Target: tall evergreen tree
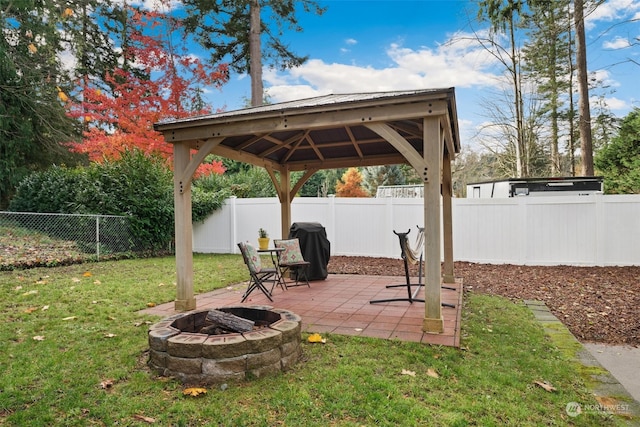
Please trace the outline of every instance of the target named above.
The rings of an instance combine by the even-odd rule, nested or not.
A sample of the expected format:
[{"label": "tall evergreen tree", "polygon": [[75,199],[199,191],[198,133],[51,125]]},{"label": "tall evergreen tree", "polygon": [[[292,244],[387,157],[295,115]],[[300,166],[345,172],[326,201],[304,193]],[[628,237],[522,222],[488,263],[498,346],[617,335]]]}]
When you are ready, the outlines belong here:
[{"label": "tall evergreen tree", "polygon": [[574,0],[574,15],[576,47],[576,65],[578,85],[579,101],[579,126],[582,167],[582,176],[594,176],[593,153],[593,148],[591,126],[591,117],[589,101],[588,73],[587,64],[586,42],[584,14],[584,0]]},{"label": "tall evergreen tree", "polygon": [[547,0],[530,0],[528,21],[529,31],[529,40],[523,50],[526,57],[525,70],[533,81],[537,82],[537,91],[542,97],[542,114],[549,119],[549,131],[548,146],[550,154],[550,167],[551,176],[559,176],[563,174],[560,156],[561,121],[563,111],[562,100],[567,92],[571,75],[571,58],[568,41],[571,29],[567,14],[569,0],[560,0],[551,2]]},{"label": "tall evergreen tree", "polygon": [[[285,69],[300,65],[306,61],[307,57],[297,55],[281,40],[285,30],[302,31],[296,14],[301,9],[305,12],[323,13],[325,9],[313,0],[183,0],[188,15],[185,21],[186,29],[196,35],[198,41],[210,54],[210,61],[215,64],[228,61],[231,70],[242,73],[248,72],[252,79],[252,106],[261,105],[263,101],[262,88],[262,68],[265,64],[274,67]],[[266,14],[266,19],[262,19],[262,13]]]},{"label": "tall evergreen tree", "polygon": [[63,105],[67,98],[64,91],[66,78],[62,73],[59,58],[60,49],[58,23],[61,18],[59,9],[52,4],[33,0],[25,0],[4,5],[0,19],[0,91],[0,207],[5,207],[16,186],[27,173],[44,168],[54,162],[69,162],[73,159],[61,143],[75,138],[77,134],[73,122],[65,116]]},{"label": "tall evergreen tree", "polygon": [[607,193],[640,194],[640,108],[636,108],[622,120],[619,132],[606,147],[602,148],[595,156],[595,164],[600,172],[604,175],[605,190]]},{"label": "tall evergreen tree", "polygon": [[363,168],[362,173],[363,185],[369,194],[376,195],[378,186],[385,185],[403,185],[407,182],[403,172],[399,165],[388,165],[384,166],[372,166]]}]

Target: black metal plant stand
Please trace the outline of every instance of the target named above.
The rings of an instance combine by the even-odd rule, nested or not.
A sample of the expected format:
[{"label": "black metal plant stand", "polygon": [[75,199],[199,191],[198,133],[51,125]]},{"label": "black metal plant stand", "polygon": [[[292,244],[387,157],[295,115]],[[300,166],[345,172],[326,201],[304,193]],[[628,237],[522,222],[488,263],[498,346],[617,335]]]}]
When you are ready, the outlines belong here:
[{"label": "black metal plant stand", "polygon": [[[422,269],[423,253],[420,254],[418,272],[418,283],[412,284],[409,273],[408,257],[405,251],[405,246],[408,246],[408,239],[407,237],[411,230],[410,229],[405,233],[399,233],[394,230],[393,232],[398,236],[401,249],[401,256],[404,262],[405,274],[405,283],[401,284],[395,284],[387,285],[386,288],[406,287],[407,291],[407,298],[391,298],[387,299],[371,300],[369,304],[403,301],[411,303],[416,302],[425,302],[425,299],[415,298],[423,285],[422,280]],[[455,305],[446,303],[441,303],[442,307],[455,308]],[[452,287],[442,286],[441,289],[456,290]],[[423,232],[424,228],[417,226],[419,232]],[[413,291],[412,286],[417,286]]]}]

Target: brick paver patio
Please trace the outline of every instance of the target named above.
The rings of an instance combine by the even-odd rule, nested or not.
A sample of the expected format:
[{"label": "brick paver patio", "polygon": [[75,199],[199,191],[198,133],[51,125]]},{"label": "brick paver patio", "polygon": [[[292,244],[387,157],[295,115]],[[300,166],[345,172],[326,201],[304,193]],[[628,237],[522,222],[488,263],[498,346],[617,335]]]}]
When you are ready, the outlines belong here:
[{"label": "brick paver patio", "polygon": [[[387,276],[342,275],[329,274],[326,280],[310,281],[311,288],[305,286],[293,287],[283,290],[278,287],[273,291],[274,302],[270,302],[260,291],[254,291],[244,303],[239,304],[247,284],[240,284],[196,296],[197,309],[219,308],[224,306],[253,305],[267,305],[292,311],[302,317],[302,326],[304,331],[312,333],[331,333],[345,335],[352,335],[419,342],[427,344],[460,347],[460,321],[462,298],[462,284],[458,282],[451,286],[457,290],[442,289],[441,298],[443,303],[455,304],[455,308],[443,307],[444,333],[440,334],[423,333],[421,329],[425,310],[424,303],[399,301],[386,303],[370,304],[369,300],[407,297],[406,287],[394,288],[385,288],[389,284],[402,284],[405,277]],[[166,317],[175,314],[174,303],[172,302],[143,310],[142,312]],[[424,298],[424,289],[421,289],[416,298]]]}]

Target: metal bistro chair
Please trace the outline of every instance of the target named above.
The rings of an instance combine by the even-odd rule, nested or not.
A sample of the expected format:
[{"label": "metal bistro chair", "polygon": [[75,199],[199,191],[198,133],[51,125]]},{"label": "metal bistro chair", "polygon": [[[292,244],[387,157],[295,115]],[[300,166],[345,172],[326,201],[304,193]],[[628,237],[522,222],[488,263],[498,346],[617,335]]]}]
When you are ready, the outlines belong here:
[{"label": "metal bistro chair", "polygon": [[285,287],[292,286],[290,287],[299,286],[306,284],[309,288],[310,286],[307,276],[307,270],[311,263],[304,260],[300,247],[299,239],[295,238],[296,239],[278,240],[274,240],[274,246],[277,248],[283,248],[284,250],[280,253],[278,253],[278,265],[281,270],[283,281],[284,282],[285,273],[288,271],[292,273],[295,277],[295,284],[289,285],[285,283]]},{"label": "metal bistro chair", "polygon": [[[278,281],[277,269],[273,268],[263,268],[261,264],[261,259],[255,247],[247,242],[241,242],[237,244],[243,256],[244,261],[247,266],[250,273],[250,280],[247,289],[243,295],[241,302],[244,302],[253,291],[258,289],[264,293],[270,301],[274,301],[271,296],[271,291]],[[269,282],[273,282],[272,289],[268,290],[264,284]]]}]

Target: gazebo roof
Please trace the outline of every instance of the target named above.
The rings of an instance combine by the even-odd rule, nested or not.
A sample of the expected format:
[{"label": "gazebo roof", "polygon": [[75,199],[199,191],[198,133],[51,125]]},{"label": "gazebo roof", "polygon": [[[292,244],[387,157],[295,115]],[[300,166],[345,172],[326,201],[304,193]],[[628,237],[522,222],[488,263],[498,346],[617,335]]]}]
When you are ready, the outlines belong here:
[{"label": "gazebo roof", "polygon": [[446,150],[452,159],[460,149],[454,88],[329,95],[158,123],[153,127],[157,130],[163,132],[167,143],[187,143],[191,148],[200,150],[205,142],[215,140],[209,153],[278,170],[286,165],[288,170],[324,169],[355,166],[366,166],[408,163],[407,158],[390,142],[372,129],[372,125],[385,125],[408,142],[420,156],[423,152],[423,118],[428,117],[439,117]]}]

